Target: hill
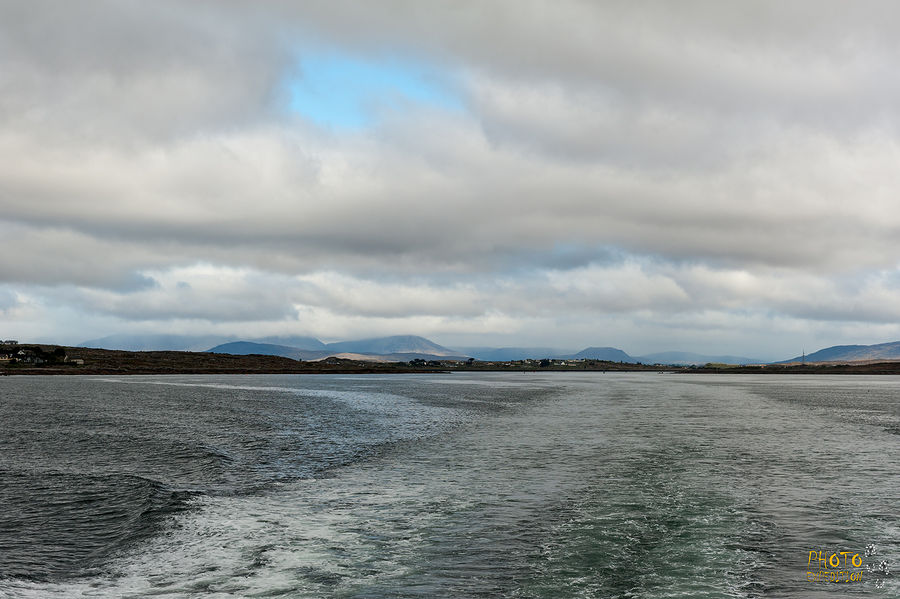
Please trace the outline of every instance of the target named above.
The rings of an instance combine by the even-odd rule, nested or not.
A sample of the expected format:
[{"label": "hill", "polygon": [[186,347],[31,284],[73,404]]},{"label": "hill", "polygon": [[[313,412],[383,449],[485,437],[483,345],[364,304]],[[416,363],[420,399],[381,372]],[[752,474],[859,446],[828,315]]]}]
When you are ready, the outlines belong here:
[{"label": "hill", "polygon": [[627,362],[632,363],[638,361],[620,349],[612,347],[589,347],[567,357],[574,359],[587,359],[602,360],[614,362]]},{"label": "hill", "polygon": [[[805,356],[805,362],[810,363],[826,362],[837,363],[883,361],[900,360],[900,341],[871,345],[841,345],[825,348]],[[799,356],[777,363],[784,364],[804,361],[804,356]]]}]

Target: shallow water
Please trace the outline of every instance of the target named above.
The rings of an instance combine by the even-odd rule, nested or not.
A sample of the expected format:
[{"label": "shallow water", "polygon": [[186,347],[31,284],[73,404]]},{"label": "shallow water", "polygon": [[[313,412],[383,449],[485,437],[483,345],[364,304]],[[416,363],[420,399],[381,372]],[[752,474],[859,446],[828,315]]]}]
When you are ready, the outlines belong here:
[{"label": "shallow water", "polygon": [[[900,450],[900,378],[622,374],[471,374],[467,375],[310,376],[5,377],[0,380],[0,597],[279,597],[797,597],[898,596],[897,578],[865,570],[885,559],[900,571],[900,539],[896,517],[900,488],[896,471]],[[810,582],[809,551],[861,553],[872,543],[878,555],[864,557],[862,580],[844,583]]]}]

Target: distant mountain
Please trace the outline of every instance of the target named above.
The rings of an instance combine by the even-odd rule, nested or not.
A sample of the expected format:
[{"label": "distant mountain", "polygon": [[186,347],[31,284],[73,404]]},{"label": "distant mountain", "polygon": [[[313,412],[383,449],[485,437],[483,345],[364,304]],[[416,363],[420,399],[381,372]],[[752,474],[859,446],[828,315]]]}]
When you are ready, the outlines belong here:
[{"label": "distant mountain", "polygon": [[425,354],[448,357],[461,355],[459,353],[419,336],[394,336],[330,343],[325,346],[328,352],[371,354],[383,355],[388,354]]},{"label": "distant mountain", "polygon": [[502,348],[482,347],[465,347],[458,350],[479,360],[490,361],[504,361],[530,359],[542,359],[546,358],[559,359],[589,359],[631,363],[641,360],[631,356],[622,350],[612,347],[590,347],[577,352],[557,348],[543,347],[506,347]]},{"label": "distant mountain", "polygon": [[561,359],[586,359],[603,360],[617,362],[634,362],[639,361],[618,348],[608,347],[590,347],[574,353],[570,350],[546,347],[506,347],[502,348],[480,347],[466,347],[458,350],[479,360],[490,361],[504,361],[528,359],[542,359],[546,358]]},{"label": "distant mountain", "polygon": [[531,359],[539,359],[555,357],[568,354],[572,352],[556,348],[538,347],[506,347],[502,348],[480,347],[465,347],[463,348],[458,348],[458,352],[482,361],[505,361]]},{"label": "distant mountain", "polygon": [[[131,351],[206,351],[211,347],[240,340],[233,336],[207,335],[194,336],[188,335],[153,334],[115,334],[109,336],[80,343],[79,346],[84,347]],[[273,336],[261,338],[249,339],[250,342],[279,345],[307,350],[318,350],[325,349],[325,344],[313,337],[293,336]]]},{"label": "distant mountain", "polygon": [[251,339],[252,342],[264,344],[271,344],[291,347],[306,350],[322,350],[326,349],[326,344],[314,337],[298,336],[271,336],[259,338]]},{"label": "distant mountain", "polygon": [[637,360],[618,348],[608,347],[589,347],[574,354],[566,357],[574,359],[587,359],[602,360],[616,362],[628,362],[632,363],[637,361]]},{"label": "distant mountain", "polygon": [[[212,335],[116,334],[78,344],[83,347],[133,351],[159,351],[163,350],[226,353],[237,355],[259,354],[280,356],[304,360],[314,360],[340,355],[370,356],[381,361],[407,361],[418,358],[429,360],[472,357],[485,361],[506,361],[526,359],[561,358],[671,364],[704,364],[708,363],[757,364],[767,361],[747,357],[724,355],[705,355],[686,352],[660,352],[634,357],[615,347],[590,347],[573,354],[570,350],[547,347],[470,347],[451,349],[440,345],[420,336],[392,336],[331,343],[326,344],[316,338],[307,336],[270,336],[240,340],[234,337]],[[900,342],[868,346],[860,345],[831,347],[806,356],[807,362],[830,361],[900,360]],[[785,362],[802,360],[798,357]]]},{"label": "distant mountain", "polygon": [[728,355],[705,355],[688,352],[672,351],[654,353],[636,357],[635,360],[639,361],[646,364],[699,365],[710,363],[736,364],[740,365],[751,364],[760,364],[767,363],[767,361],[759,359]]},{"label": "distant mountain", "polygon": [[806,363],[817,362],[852,362],[885,360],[883,361],[900,360],[900,341],[871,345],[843,345],[829,347],[804,356],[799,356],[779,363],[801,362],[805,359]]},{"label": "distant mountain", "polygon": [[321,355],[316,358],[303,358],[308,361],[319,360],[328,357],[334,357],[360,361],[387,362],[409,362],[415,360],[424,360],[428,361],[435,360],[466,360],[465,356],[456,355],[452,356],[441,356],[432,354],[416,353],[397,353],[385,354],[363,353],[344,352],[340,353],[322,352],[316,352]]},{"label": "distant mountain", "polygon": [[221,344],[207,350],[212,353],[224,353],[238,355],[256,354],[282,356],[300,360],[313,361],[333,356],[357,360],[369,360],[383,362],[405,362],[417,359],[431,360],[450,359],[463,359],[467,357],[420,337],[400,336],[326,344],[320,344],[324,349],[302,349],[287,345],[241,341]]},{"label": "distant mountain", "polygon": [[218,345],[208,350],[209,353],[217,353],[237,355],[250,355],[254,354],[280,356],[297,360],[304,359],[304,354],[319,352],[309,352],[293,347],[272,344],[241,341]]},{"label": "distant mountain", "polygon": [[198,336],[182,335],[155,334],[115,334],[101,338],[82,342],[77,346],[82,347],[114,350],[137,351],[205,351],[208,347],[232,341],[236,338],[213,335]]}]

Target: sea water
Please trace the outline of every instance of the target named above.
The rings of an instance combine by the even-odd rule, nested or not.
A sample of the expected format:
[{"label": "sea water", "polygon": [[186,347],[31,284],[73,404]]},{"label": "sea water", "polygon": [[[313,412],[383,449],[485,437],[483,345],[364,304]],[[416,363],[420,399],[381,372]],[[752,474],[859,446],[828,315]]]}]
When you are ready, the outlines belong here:
[{"label": "sea water", "polygon": [[70,377],[0,377],[0,597],[53,597],[793,597],[898,596],[900,488],[900,377],[558,373],[458,374],[443,375],[325,376],[309,375]]}]

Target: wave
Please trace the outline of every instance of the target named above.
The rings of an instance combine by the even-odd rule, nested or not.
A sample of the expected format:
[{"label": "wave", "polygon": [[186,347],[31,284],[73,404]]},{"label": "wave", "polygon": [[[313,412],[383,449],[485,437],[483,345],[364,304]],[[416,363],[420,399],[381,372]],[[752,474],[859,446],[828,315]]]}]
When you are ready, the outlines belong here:
[{"label": "wave", "polygon": [[4,514],[0,524],[0,578],[15,578],[36,581],[51,581],[90,574],[111,555],[137,541],[155,534],[168,517],[183,510],[198,493],[174,490],[155,480],[132,474],[108,474],[98,475],[63,472],[31,472],[1,471],[0,478],[4,483],[0,492],[0,504],[4,505]]}]

